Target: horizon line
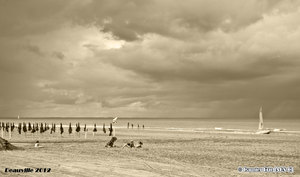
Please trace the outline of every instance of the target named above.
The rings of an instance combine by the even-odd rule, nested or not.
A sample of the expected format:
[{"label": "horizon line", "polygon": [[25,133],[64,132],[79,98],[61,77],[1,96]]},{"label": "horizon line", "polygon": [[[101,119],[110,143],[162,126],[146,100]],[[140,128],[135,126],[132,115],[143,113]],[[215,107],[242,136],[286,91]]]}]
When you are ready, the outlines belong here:
[{"label": "horizon line", "polygon": [[[164,118],[175,119],[184,119],[182,118],[191,119],[255,119],[258,117],[197,117],[193,116],[187,117],[180,116],[182,117],[174,116],[160,116],[162,117],[154,116],[156,117],[152,116],[128,116],[120,117],[122,116],[117,116],[119,118],[127,118],[125,119],[131,118],[144,119],[142,118],[155,119],[160,119]],[[0,119],[12,119],[10,118],[16,119],[18,120],[23,119],[27,119],[34,118],[32,119],[43,118],[49,119],[60,118],[95,118],[108,119],[116,117],[116,116],[27,116],[21,117],[18,119],[18,117],[12,116],[0,116]],[[281,119],[284,117],[270,117],[268,118],[264,118],[267,119]],[[299,117],[286,117],[283,119],[299,119]]]}]

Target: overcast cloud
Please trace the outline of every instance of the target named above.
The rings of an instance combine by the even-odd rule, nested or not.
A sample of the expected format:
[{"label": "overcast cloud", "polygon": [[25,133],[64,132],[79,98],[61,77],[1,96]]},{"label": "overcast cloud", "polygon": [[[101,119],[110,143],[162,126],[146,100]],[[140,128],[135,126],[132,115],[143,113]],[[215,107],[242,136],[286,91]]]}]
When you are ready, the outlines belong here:
[{"label": "overcast cloud", "polygon": [[0,0],[0,116],[83,116],[110,116],[169,117],[231,117],[238,118],[257,117],[259,106],[264,106],[265,116],[272,118],[300,118],[300,49],[300,1],[288,0],[250,0],[246,1],[234,0],[149,0],[145,1],[137,0],[23,0]]}]

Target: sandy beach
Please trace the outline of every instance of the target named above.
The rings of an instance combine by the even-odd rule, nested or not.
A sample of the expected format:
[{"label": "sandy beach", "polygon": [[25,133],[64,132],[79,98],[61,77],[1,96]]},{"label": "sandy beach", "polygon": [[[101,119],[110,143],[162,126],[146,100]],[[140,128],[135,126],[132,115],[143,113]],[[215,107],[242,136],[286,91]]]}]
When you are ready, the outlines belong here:
[{"label": "sandy beach", "polygon": [[[93,137],[91,131],[85,140],[83,131],[80,136],[75,133],[70,135],[64,134],[62,138],[57,131],[53,136],[46,132],[41,135],[33,135],[28,133],[25,138],[25,134],[19,135],[13,134],[13,138],[10,141],[13,145],[24,148],[24,150],[10,151],[1,151],[0,154],[1,159],[0,170],[1,175],[15,176],[19,175],[24,176],[154,176],[245,176],[300,176],[300,169],[299,152],[300,142],[300,134],[275,133],[267,135],[250,135],[248,134],[188,132],[149,130],[120,129],[116,131],[118,139],[115,144],[118,147],[112,148],[106,148],[103,146],[112,138],[100,131]],[[250,173],[238,172],[237,168],[240,167],[269,167],[290,166],[294,167],[294,173],[264,173],[256,172]],[[30,168],[42,168],[51,169],[50,173],[13,173],[5,172],[5,168],[15,169]],[[144,145],[142,149],[130,148],[121,148],[122,145],[130,140],[143,141]],[[38,139],[42,148],[34,148],[34,142]]]}]

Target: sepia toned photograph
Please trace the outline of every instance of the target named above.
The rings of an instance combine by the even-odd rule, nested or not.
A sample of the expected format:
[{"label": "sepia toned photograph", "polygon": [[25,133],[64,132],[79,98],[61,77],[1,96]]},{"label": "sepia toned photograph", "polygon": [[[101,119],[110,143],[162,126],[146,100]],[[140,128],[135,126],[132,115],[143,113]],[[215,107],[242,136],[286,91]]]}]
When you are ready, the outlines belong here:
[{"label": "sepia toned photograph", "polygon": [[300,177],[300,0],[110,0],[0,0],[0,176],[94,177]]}]

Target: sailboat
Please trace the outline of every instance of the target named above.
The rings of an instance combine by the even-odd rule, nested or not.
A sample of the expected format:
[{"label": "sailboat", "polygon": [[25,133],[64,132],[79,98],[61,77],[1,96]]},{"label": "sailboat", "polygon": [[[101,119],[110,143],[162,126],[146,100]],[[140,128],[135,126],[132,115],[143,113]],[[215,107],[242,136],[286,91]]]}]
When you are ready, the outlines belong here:
[{"label": "sailboat", "polygon": [[18,119],[20,119],[20,116],[18,114]]},{"label": "sailboat", "polygon": [[258,132],[257,130],[256,134],[268,134],[272,131],[268,130],[264,130],[263,125],[263,118],[262,107],[260,107],[259,116],[259,121]]}]

